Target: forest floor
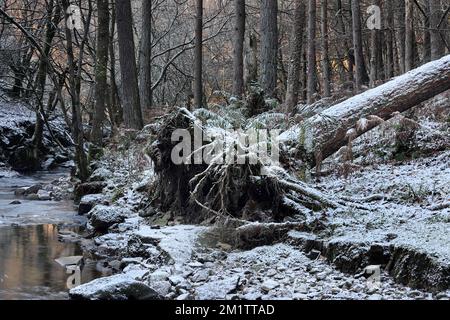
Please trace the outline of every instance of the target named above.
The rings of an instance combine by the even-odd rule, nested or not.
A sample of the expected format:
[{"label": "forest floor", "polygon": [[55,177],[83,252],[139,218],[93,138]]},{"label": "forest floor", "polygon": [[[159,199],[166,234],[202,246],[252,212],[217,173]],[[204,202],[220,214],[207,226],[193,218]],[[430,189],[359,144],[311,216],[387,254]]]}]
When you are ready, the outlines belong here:
[{"label": "forest floor", "polygon": [[[449,283],[450,279],[450,153],[448,112],[449,92],[410,114],[413,123],[397,118],[380,126],[355,141],[353,145],[353,162],[343,162],[337,155],[324,163],[320,179],[310,178],[309,184],[334,199],[349,200],[358,205],[353,209],[329,209],[316,213],[326,227],[314,233],[291,231],[282,237],[246,251],[224,241],[220,225],[186,225],[169,214],[156,214],[148,207],[149,187],[157,178],[150,160],[143,151],[149,142],[149,127],[144,128],[133,141],[123,135],[106,150],[104,156],[94,165],[95,169],[89,181],[93,188],[81,198],[80,209],[89,218],[88,229],[93,237],[75,239],[97,260],[106,276],[72,289],[69,294],[74,298],[144,298],[149,296],[174,299],[450,299]],[[2,128],[17,128],[17,122],[30,121],[31,113],[22,120],[23,110],[10,109],[2,114]],[[372,278],[365,274],[365,267],[380,266],[380,277]],[[65,185],[52,185],[55,194],[62,194],[57,190],[69,188]],[[8,145],[7,136],[2,134],[3,144]],[[59,155],[51,155],[48,159],[55,159]],[[74,241],[73,234],[68,241]]]},{"label": "forest floor", "polygon": [[[450,183],[449,124],[445,114],[437,117],[422,116],[422,109],[414,113],[414,133],[408,132],[409,152],[399,148],[399,134],[403,129],[399,119],[386,123],[356,141],[353,145],[355,157],[353,163],[343,163],[336,157],[324,164],[325,176],[317,180],[311,179],[310,184],[334,199],[349,200],[359,205],[353,209],[329,209],[317,214],[326,227],[314,233],[291,231],[281,238],[249,250],[241,250],[233,244],[224,242],[220,225],[186,225],[166,213],[148,218],[146,203],[150,191],[146,188],[156,177],[148,158],[141,152],[146,135],[146,128],[138,136],[137,143],[120,143],[105,153],[91,179],[105,184],[102,194],[84,197],[81,201],[82,205],[98,203],[88,214],[92,230],[103,220],[109,227],[106,234],[95,237],[92,242],[85,241],[86,248],[98,258],[105,260],[105,267],[113,273],[110,280],[99,279],[71,290],[72,298],[98,298],[127,296],[127,290],[138,282],[151,288],[162,297],[170,299],[427,299],[450,299],[449,281],[450,277]],[[380,277],[375,280],[365,274],[365,267],[380,266]],[[433,107],[448,106],[448,94],[432,102]]]},{"label": "forest floor", "polygon": [[[424,281],[418,284],[433,287],[433,271],[441,268],[447,273],[450,266],[450,244],[448,236],[450,229],[450,208],[430,208],[428,202],[436,203],[448,196],[448,182],[450,178],[449,150],[432,157],[419,159],[400,164],[380,165],[376,168],[366,167],[349,178],[327,177],[316,186],[336,196],[349,196],[384,195],[367,204],[367,211],[343,212],[328,212],[324,219],[328,220],[327,232],[320,234],[308,234],[292,231],[280,242],[244,251],[218,241],[217,230],[209,226],[178,225],[174,222],[160,221],[163,226],[148,223],[134,211],[146,197],[137,190],[151,178],[151,168],[143,175],[141,183],[136,182],[124,187],[124,195],[107,209],[120,211],[128,218],[110,228],[111,232],[96,238],[90,249],[98,257],[109,261],[106,265],[114,272],[121,270],[119,277],[124,281],[130,278],[146,283],[166,298],[192,299],[415,299],[450,298],[450,290],[418,290],[396,283],[396,279],[414,285],[410,275],[403,276],[401,271],[394,270],[394,277],[386,270],[382,271],[379,285],[374,285],[364,277],[360,276],[362,264],[370,265],[370,252],[367,261],[360,257],[370,251],[372,245],[409,249],[412,256],[422,253],[433,261],[423,267],[423,274],[412,275]],[[313,240],[312,246],[322,245],[325,240],[338,248],[343,256],[329,264],[330,258],[305,247],[305,240]],[[89,284],[83,285],[70,291],[73,296],[94,297],[104,290],[105,280],[97,280]],[[115,186],[125,179],[116,168],[112,173],[103,168],[98,170],[108,177],[104,202],[113,201]],[[392,199],[403,199],[394,193],[410,192],[410,188],[418,188],[422,183],[435,189],[420,192],[421,199],[414,202]],[[418,257],[403,257],[410,266],[398,262],[396,268],[417,268],[416,264],[425,263]],[[90,215],[96,215],[100,211],[98,207]]]}]

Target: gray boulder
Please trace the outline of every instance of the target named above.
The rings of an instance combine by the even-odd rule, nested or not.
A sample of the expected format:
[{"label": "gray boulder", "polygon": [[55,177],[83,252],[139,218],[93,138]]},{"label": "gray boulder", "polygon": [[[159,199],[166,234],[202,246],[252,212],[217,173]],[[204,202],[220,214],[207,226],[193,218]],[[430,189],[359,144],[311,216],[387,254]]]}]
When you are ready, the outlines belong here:
[{"label": "gray boulder", "polygon": [[70,290],[69,295],[71,299],[82,300],[126,300],[130,299],[137,300],[159,300],[164,299],[156,291],[144,283],[135,280],[122,274],[121,274],[100,278],[74,288]]},{"label": "gray boulder", "polygon": [[102,232],[106,232],[108,228],[117,223],[123,222],[129,213],[127,210],[114,206],[96,205],[90,213],[90,223],[93,228],[97,231]]},{"label": "gray boulder", "polygon": [[83,215],[89,212],[95,205],[100,204],[105,204],[105,196],[102,194],[89,194],[91,195],[86,195],[81,198],[78,209],[78,213],[79,215]]}]

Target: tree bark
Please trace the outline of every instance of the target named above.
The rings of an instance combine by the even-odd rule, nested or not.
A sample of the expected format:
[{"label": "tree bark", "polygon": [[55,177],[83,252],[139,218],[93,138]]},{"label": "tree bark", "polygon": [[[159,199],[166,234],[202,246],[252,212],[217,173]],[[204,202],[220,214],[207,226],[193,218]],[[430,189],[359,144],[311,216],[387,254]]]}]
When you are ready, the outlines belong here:
[{"label": "tree bark", "polygon": [[[438,60],[431,62],[400,76],[393,80],[333,106],[319,114],[312,117],[303,122],[300,128],[300,134],[302,138],[301,147],[304,151],[303,160],[311,166],[316,165],[316,159],[325,159],[337,151],[348,143],[347,134],[349,129],[355,129],[354,133],[358,136],[375,127],[379,122],[370,120],[374,115],[386,121],[393,117],[396,112],[403,112],[436,95],[450,89],[450,54]],[[358,121],[364,118],[368,119],[365,126],[357,126]]]},{"label": "tree bark", "polygon": [[98,21],[97,34],[96,62],[95,77],[95,104],[91,136],[91,142],[98,148],[102,148],[103,128],[103,122],[105,117],[107,84],[108,51],[109,41],[109,5],[108,0],[97,0]]},{"label": "tree bark", "polygon": [[[75,144],[75,158],[78,169],[78,176],[82,182],[86,181],[89,175],[88,164],[87,158],[84,149],[84,141],[80,93],[80,78],[75,69],[77,66],[75,59],[73,45],[72,31],[66,23],[65,30],[67,49],[67,56],[69,80],[69,91],[71,99],[72,111],[72,133]],[[66,21],[70,17],[68,13],[69,4],[69,0],[62,0],[63,8],[64,8]],[[83,61],[79,61],[80,64]],[[82,70],[78,70],[79,73]]]},{"label": "tree bark", "polygon": [[152,105],[152,96],[151,59],[151,33],[152,27],[151,23],[152,17],[152,0],[142,0],[142,34],[140,50],[140,78],[139,80],[140,92],[141,110],[148,110]]},{"label": "tree bark", "polygon": [[411,71],[414,67],[414,29],[413,31],[414,25],[414,0],[405,0],[405,12],[406,10],[405,17],[405,72]]},{"label": "tree bark", "polygon": [[396,40],[397,40],[398,55],[399,65],[399,73],[402,74],[405,72],[405,0],[397,0],[398,8],[396,12],[396,20],[397,22],[396,29],[398,29]]},{"label": "tree bark", "polygon": [[360,92],[362,84],[367,83],[368,76],[366,68],[365,66],[363,49],[362,44],[362,32],[360,11],[360,7],[359,0],[351,0],[352,14],[353,37],[354,53],[356,71],[355,74],[355,88],[356,92]]},{"label": "tree bark", "polygon": [[[43,102],[48,69],[48,57],[56,31],[55,27],[59,21],[61,12],[59,4],[55,6],[54,1],[50,0],[47,6],[47,10],[48,20],[46,26],[46,30],[44,38],[43,52],[43,56],[40,57],[36,79],[36,100],[37,104],[36,111],[36,121],[32,138],[33,152],[33,157],[37,164],[40,155],[40,151],[42,147],[42,143],[44,126],[44,119],[45,113],[44,106],[44,102]],[[56,13],[53,13],[54,9]]]},{"label": "tree bark", "polygon": [[233,70],[233,95],[240,99],[242,98],[244,91],[244,63],[243,59],[244,49],[245,25],[246,18],[245,5],[245,0],[234,0],[235,4],[235,13],[236,17],[234,35]]},{"label": "tree bark", "polygon": [[119,48],[119,54],[123,93],[123,114],[125,127],[131,129],[139,130],[143,127],[143,123],[139,92],[137,70],[136,63],[135,46],[133,37],[131,4],[129,0],[115,0],[117,19],[117,25]]},{"label": "tree bark", "polygon": [[293,27],[290,42],[290,51],[287,87],[285,103],[288,111],[292,111],[293,107],[297,104],[299,95],[300,81],[301,66],[303,51],[303,43],[306,11],[306,7],[303,0],[296,0],[295,5],[295,9]]},{"label": "tree bark", "polygon": [[310,104],[314,102],[314,95],[316,92],[316,42],[316,0],[309,0],[308,9],[308,67],[307,90],[307,104]]},{"label": "tree bark", "polygon": [[109,102],[109,106],[110,120],[112,124],[113,129],[120,126],[123,121],[123,112],[121,107],[119,94],[117,86],[116,77],[116,59],[114,46],[116,18],[116,13],[115,4],[112,4],[111,13],[111,17],[109,47],[109,51],[110,63],[109,61],[110,69],[110,73],[109,77],[110,81]]},{"label": "tree bark", "polygon": [[441,29],[439,26],[440,21],[443,14],[441,0],[429,0],[430,4],[430,12],[431,10],[430,19],[430,30],[431,52],[431,60],[439,59],[441,57],[445,54],[445,47],[443,39],[443,34],[441,34]]},{"label": "tree bark", "polygon": [[329,97],[331,94],[330,78],[331,78],[330,72],[331,72],[329,60],[328,29],[328,0],[322,0],[322,5],[321,9],[322,17],[321,29],[322,37],[322,62],[323,84],[323,97]]},{"label": "tree bark", "polygon": [[245,85],[247,89],[252,83],[256,83],[258,79],[258,55],[257,40],[256,35],[252,32],[248,32],[246,50],[244,63],[245,69]]},{"label": "tree bark", "polygon": [[203,0],[196,0],[196,15],[195,38],[195,46],[194,69],[194,108],[201,108],[203,104],[203,83],[202,79],[203,67],[203,54],[202,50],[203,34]]},{"label": "tree bark", "polygon": [[264,1],[261,1],[260,25],[261,39],[261,52],[260,50],[261,69],[260,78],[261,86],[267,97],[274,97],[277,84],[277,68],[278,46],[278,4],[277,0],[268,0]]},{"label": "tree bark", "polygon": [[423,60],[425,63],[431,61],[431,54],[430,23],[431,12],[430,1],[425,1],[425,8],[424,27],[423,36],[424,38],[423,43],[424,41],[423,50],[424,50],[423,55]]},{"label": "tree bark", "polygon": [[391,79],[394,75],[394,19],[392,1],[387,1],[385,5],[385,11],[386,21],[385,19],[386,26],[385,30],[386,52],[385,79],[387,80]]}]

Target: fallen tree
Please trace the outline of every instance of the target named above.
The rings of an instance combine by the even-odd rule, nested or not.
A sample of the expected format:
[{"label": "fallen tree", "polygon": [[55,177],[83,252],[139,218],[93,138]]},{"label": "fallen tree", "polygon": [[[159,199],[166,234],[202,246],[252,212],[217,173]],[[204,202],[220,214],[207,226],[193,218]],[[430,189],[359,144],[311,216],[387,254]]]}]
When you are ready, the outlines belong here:
[{"label": "fallen tree", "polygon": [[[200,109],[191,112],[183,108],[177,110],[165,117],[155,132],[156,138],[146,150],[155,165],[155,172],[159,177],[152,187],[150,204],[163,212],[169,212],[174,216],[183,216],[188,222],[198,222],[212,217],[241,218],[252,221],[282,221],[287,216],[295,216],[304,221],[314,216],[314,212],[329,208],[333,209],[350,207],[362,210],[369,210],[364,205],[350,199],[334,199],[300,181],[287,170],[282,154],[281,164],[248,161],[255,156],[255,151],[251,146],[245,145],[232,133],[226,130],[238,127],[247,129],[253,125],[257,127],[261,125],[261,121],[256,121],[264,118],[264,114],[251,119],[245,118],[246,111],[240,111],[241,106],[228,106],[216,112]],[[450,55],[410,72],[379,87],[361,94],[329,108],[283,133],[281,150],[292,149],[291,142],[299,150],[297,154],[304,164],[311,166],[332,154],[357,136],[366,132],[380,123],[450,88]],[[172,161],[172,152],[179,142],[171,140],[173,132],[178,129],[186,129],[191,136],[195,136],[195,128],[199,128],[203,134],[216,136],[210,141],[205,141],[194,147],[187,156],[189,161],[177,164]],[[240,148],[245,151],[245,161],[240,164],[217,160],[226,158],[229,151]],[[209,163],[191,161],[199,153],[203,154],[207,149],[216,150],[216,145],[221,145],[219,153],[214,155],[215,160]],[[273,118],[273,122],[280,122],[275,113],[265,115],[267,119]]]},{"label": "fallen tree", "polygon": [[305,120],[299,127],[297,135],[300,149],[299,156],[311,167],[330,156],[348,143],[349,139],[353,139],[365,133],[380,124],[381,120],[388,120],[397,114],[405,111],[445,91],[450,89],[450,54],[440,59],[426,64],[375,88],[353,97],[331,107],[312,117]]}]

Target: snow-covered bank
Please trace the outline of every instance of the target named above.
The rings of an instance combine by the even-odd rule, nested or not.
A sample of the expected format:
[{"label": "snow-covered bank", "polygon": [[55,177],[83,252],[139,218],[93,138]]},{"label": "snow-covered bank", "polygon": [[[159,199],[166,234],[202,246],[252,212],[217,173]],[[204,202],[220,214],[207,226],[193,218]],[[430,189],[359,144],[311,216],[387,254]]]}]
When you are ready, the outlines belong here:
[{"label": "snow-covered bank", "polygon": [[20,171],[33,171],[37,169],[51,169],[58,166],[69,167],[75,166],[71,160],[71,140],[70,133],[61,115],[55,116],[48,120],[51,133],[45,125],[43,140],[43,145],[40,151],[43,157],[39,165],[32,164],[27,158],[27,152],[26,145],[31,139],[33,135],[36,116],[34,111],[21,102],[15,101],[6,101],[2,98],[0,101],[0,168],[7,166]]},{"label": "snow-covered bank", "polygon": [[[318,214],[326,227],[315,234],[293,232],[273,243],[247,251],[238,250],[228,243],[204,241],[207,234],[221,232],[210,226],[183,226],[177,218],[157,211],[146,203],[154,178],[152,168],[138,146],[116,151],[109,150],[98,164],[94,180],[101,180],[104,185],[101,196],[102,204],[87,214],[91,219],[90,230],[107,234],[97,234],[88,249],[104,261],[104,265],[116,274],[109,280],[120,283],[120,294],[115,298],[136,297],[134,280],[143,283],[141,298],[155,298],[146,294],[149,287],[159,294],[157,298],[178,299],[449,299],[447,268],[449,264],[448,219],[448,207],[436,208],[432,206],[448,201],[449,152],[445,151],[428,158],[418,159],[410,162],[366,167],[348,177],[328,176],[315,186],[339,201],[347,199],[358,205],[352,210],[328,209]],[[101,298],[110,281],[106,278],[70,291],[74,298]],[[121,217],[109,224],[106,230],[92,225],[92,216],[98,216],[99,207],[107,217]],[[375,285],[362,276],[363,269],[373,264],[381,266],[381,275]],[[374,255],[381,248],[381,260]],[[424,271],[420,275],[414,272],[422,267]],[[410,281],[416,274],[418,281]],[[134,292],[129,297],[124,292]],[[383,256],[384,249],[389,251]]]}]

